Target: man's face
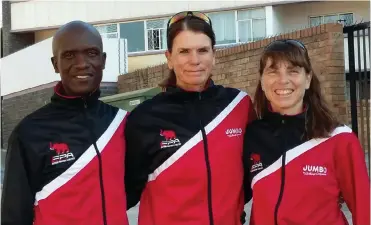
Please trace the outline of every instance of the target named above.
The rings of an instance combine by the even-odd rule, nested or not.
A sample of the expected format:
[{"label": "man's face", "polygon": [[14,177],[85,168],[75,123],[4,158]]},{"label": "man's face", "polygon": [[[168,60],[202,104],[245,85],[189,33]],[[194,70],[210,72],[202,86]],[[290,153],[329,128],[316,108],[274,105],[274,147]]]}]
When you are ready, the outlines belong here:
[{"label": "man's face", "polygon": [[89,31],[88,29],[81,28],[79,29],[65,31],[60,34],[56,42],[56,49],[54,57],[52,57],[52,62],[56,73],[60,73],[61,78],[64,89],[67,95],[72,96],[83,96],[92,92],[98,88],[102,79],[103,69],[105,68],[106,54],[102,50],[100,37]]}]

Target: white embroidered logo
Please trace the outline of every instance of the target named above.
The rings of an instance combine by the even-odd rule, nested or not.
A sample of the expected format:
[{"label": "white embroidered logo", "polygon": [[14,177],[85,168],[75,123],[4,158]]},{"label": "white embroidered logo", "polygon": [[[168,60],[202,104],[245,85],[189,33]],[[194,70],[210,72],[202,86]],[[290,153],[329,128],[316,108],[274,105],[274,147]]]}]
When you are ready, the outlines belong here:
[{"label": "white embroidered logo", "polygon": [[234,128],[230,129],[227,129],[225,132],[228,137],[233,137],[242,135],[242,129],[240,128]]},{"label": "white embroidered logo", "polygon": [[69,146],[65,143],[50,143],[50,150],[55,152],[57,154],[53,156],[52,155],[51,164],[54,165],[70,161],[75,160],[75,158],[72,152],[70,152]]},{"label": "white embroidered logo", "polygon": [[303,167],[303,173],[304,175],[315,176],[326,176],[327,174],[327,168],[324,166],[317,166],[311,165],[307,165]]},{"label": "white embroidered logo", "polygon": [[171,130],[160,130],[160,135],[164,137],[165,139],[160,143],[160,147],[161,149],[165,148],[174,147],[180,146],[181,144],[180,140],[176,137],[176,135],[175,131]]},{"label": "white embroidered logo", "polygon": [[250,156],[250,160],[252,161],[252,165],[250,171],[251,173],[254,172],[258,171],[263,170],[263,164],[262,164],[260,155],[255,153],[252,153]]}]

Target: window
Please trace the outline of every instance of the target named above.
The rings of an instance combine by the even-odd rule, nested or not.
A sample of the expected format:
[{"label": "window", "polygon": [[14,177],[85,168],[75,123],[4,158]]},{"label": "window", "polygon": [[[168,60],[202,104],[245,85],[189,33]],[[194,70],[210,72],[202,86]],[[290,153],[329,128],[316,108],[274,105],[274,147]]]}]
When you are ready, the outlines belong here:
[{"label": "window", "polygon": [[97,30],[98,30],[102,37],[111,38],[118,38],[118,25],[116,24],[111,24],[107,25],[100,25],[96,26]]},{"label": "window", "polygon": [[159,20],[152,20],[146,21],[147,37],[148,50],[159,50],[166,49],[167,44],[166,29],[168,19],[163,19]]},{"label": "window", "polygon": [[326,15],[320,16],[310,17],[310,26],[317,26],[322,24],[331,23],[338,23],[340,22],[346,26],[349,25],[353,24],[353,13],[341,13],[343,14],[338,14]]},{"label": "window", "polygon": [[250,42],[258,40],[264,39],[266,35],[266,29],[265,10],[264,8],[260,8],[258,9],[248,10],[238,11],[237,14],[238,38],[238,42]]},{"label": "window", "polygon": [[265,12],[265,8],[257,8],[255,9],[232,11],[221,12],[211,13],[207,15],[211,18],[213,24],[213,28],[216,36],[216,45],[224,44],[228,44],[242,42],[250,42],[262,39],[264,39],[266,35],[266,27]]},{"label": "window", "polygon": [[353,13],[348,13],[344,14],[339,14],[339,22],[342,22],[345,26],[352,25],[353,23]]},{"label": "window", "polygon": [[[242,42],[249,42],[264,39],[266,35],[266,30],[265,7],[252,9],[225,11],[208,13],[208,15],[211,19],[216,37],[216,45],[231,44]],[[148,51],[165,50],[167,47],[167,42],[166,27],[169,18],[162,18],[160,19],[156,19],[141,21],[123,23],[119,23],[119,27],[114,24],[110,25],[105,25],[97,27],[102,35],[113,38],[119,34],[120,38],[127,38],[128,50],[129,53]]]},{"label": "window", "polygon": [[145,51],[145,44],[144,21],[138,21],[140,22],[135,22],[121,23],[120,26],[120,37],[126,39],[127,39],[128,51],[129,52],[136,52]]},{"label": "window", "polygon": [[208,14],[212,22],[212,25],[215,33],[216,39],[216,44],[225,44],[236,43],[236,36],[235,15],[235,11],[229,11],[225,12],[221,12],[213,13]]}]

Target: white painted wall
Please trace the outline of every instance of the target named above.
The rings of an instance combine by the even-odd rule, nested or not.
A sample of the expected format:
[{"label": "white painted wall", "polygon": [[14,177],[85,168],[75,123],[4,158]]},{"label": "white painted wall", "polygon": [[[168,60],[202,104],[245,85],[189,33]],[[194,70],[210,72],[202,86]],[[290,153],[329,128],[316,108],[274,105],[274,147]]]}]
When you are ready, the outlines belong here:
[{"label": "white painted wall", "polygon": [[266,36],[271,36],[275,34],[275,30],[274,32],[275,26],[275,14],[273,8],[273,6],[266,6],[265,9],[266,28]]},{"label": "white painted wall", "polygon": [[273,6],[274,15],[276,20],[275,22],[276,30],[275,28],[276,33],[286,33],[291,31],[305,28],[309,27],[309,16],[315,16],[326,15],[338,13],[354,13],[354,21],[362,22],[370,21],[370,3],[366,1],[357,1],[359,2],[351,1],[319,1],[317,2],[303,2],[294,4],[290,4],[280,5]]},{"label": "white painted wall", "polygon": [[281,32],[283,24],[282,23],[282,18],[284,15],[281,11],[277,10],[277,8],[276,6],[272,6],[272,18],[273,30],[272,28],[273,35],[278,35],[283,32]]},{"label": "white painted wall", "polygon": [[1,59],[1,96],[5,95],[26,89],[58,80],[59,76],[55,74],[50,59],[51,55],[51,38],[44,41],[24,49]]},{"label": "white painted wall", "polygon": [[[54,72],[50,59],[52,55],[52,38],[50,38],[45,40],[1,59],[0,63],[1,65],[1,96],[7,95],[13,93],[45,84],[60,80],[60,76]],[[118,39],[109,39],[103,38],[104,51],[107,53],[107,57],[106,66],[103,75],[103,82],[117,82],[117,78],[119,74],[127,73],[127,56],[125,52],[123,44],[124,40],[121,40],[121,57],[119,57],[119,48]]]},{"label": "white painted wall", "polygon": [[81,20],[92,23],[101,23],[119,21],[126,21],[154,17],[168,16],[180,11],[189,10],[196,10],[211,11],[219,9],[224,9],[240,7],[251,7],[276,4],[280,4],[290,2],[303,2],[303,0],[292,1],[282,0],[278,0],[226,1],[199,1],[195,0],[189,1],[158,1],[154,0],[140,1],[98,1],[86,0],[74,1],[70,0],[58,1],[32,0],[34,1],[16,2],[11,4],[12,21],[11,22],[12,31],[35,30],[57,27],[66,23],[72,20]]}]

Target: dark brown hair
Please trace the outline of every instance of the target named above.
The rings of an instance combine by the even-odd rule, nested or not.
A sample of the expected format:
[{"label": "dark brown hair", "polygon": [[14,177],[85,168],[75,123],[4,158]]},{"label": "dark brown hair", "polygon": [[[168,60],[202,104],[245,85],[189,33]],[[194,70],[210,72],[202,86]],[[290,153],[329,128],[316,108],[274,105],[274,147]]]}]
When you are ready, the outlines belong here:
[{"label": "dark brown hair", "polygon": [[[280,41],[276,41],[267,46],[260,60],[260,65],[259,72],[261,77],[263,75],[263,71],[269,58],[273,62],[272,66],[276,66],[280,61],[288,61],[294,66],[303,67],[306,73],[312,75],[310,86],[308,90],[305,93],[303,102],[308,107],[306,117],[306,135],[308,139],[317,138],[328,137],[331,132],[340,124],[339,122],[329,108],[321,92],[320,84],[319,80],[312,67],[311,62],[306,49],[303,44],[295,44],[294,42]],[[259,81],[254,98],[254,104],[258,117],[260,118],[264,117],[265,113],[268,112],[269,103],[262,89],[261,81]]]},{"label": "dark brown hair", "polygon": [[[172,52],[173,42],[175,38],[181,31],[188,30],[195,32],[202,33],[208,36],[211,40],[212,48],[214,48],[216,42],[215,35],[215,34],[212,28],[209,24],[202,20],[196,17],[186,17],[186,18],[174,23],[170,27],[168,31],[167,42],[167,47],[169,52]],[[171,86],[175,86],[176,84],[176,78],[174,70],[170,70],[167,78],[158,85],[164,90],[168,87]]]}]

